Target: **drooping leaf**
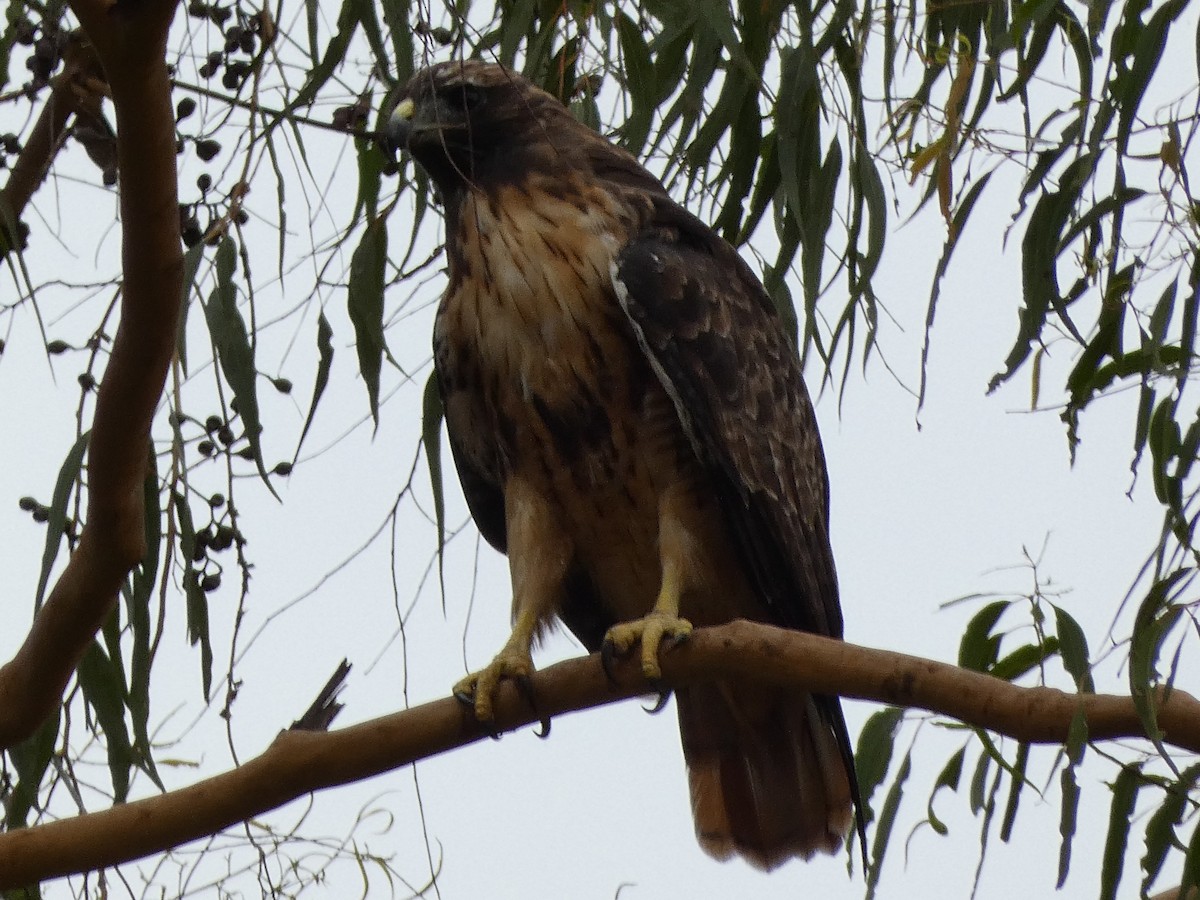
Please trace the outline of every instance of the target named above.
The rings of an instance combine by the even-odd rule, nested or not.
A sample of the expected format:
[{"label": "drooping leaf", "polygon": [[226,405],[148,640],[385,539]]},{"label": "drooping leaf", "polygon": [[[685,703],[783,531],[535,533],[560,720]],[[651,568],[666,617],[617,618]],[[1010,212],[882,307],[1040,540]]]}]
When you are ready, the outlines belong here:
[{"label": "drooping leaf", "polygon": [[96,642],[92,640],[80,662],[77,672],[78,681],[86,701],[93,711],[104,737],[115,800],[120,803],[126,799],[130,782],[130,774],[135,760],[124,713],[127,699],[125,686],[118,667]]},{"label": "drooping leaf", "polygon": [[41,608],[50,577],[66,527],[67,509],[72,491],[79,477],[83,458],[90,436],[90,430],[80,435],[70,449],[58,473],[46,525],[46,539],[37,589],[35,595],[35,609]]},{"label": "drooping leaf", "polygon": [[1067,762],[1060,775],[1061,802],[1060,825],[1061,842],[1060,846],[1057,889],[1061,890],[1068,876],[1074,835],[1076,831],[1078,807],[1080,792],[1075,772],[1084,755],[1087,737],[1087,729],[1086,720],[1080,708],[1073,717],[1069,730],[1066,748],[1067,754]]},{"label": "drooping leaf", "polygon": [[334,356],[332,341],[333,330],[323,312],[318,315],[317,342],[319,358],[310,405],[293,458],[293,463],[298,459],[300,450],[312,424],[319,403],[327,386]]},{"label": "drooping leaf", "polygon": [[202,693],[207,701],[211,695],[213,654],[209,624],[208,595],[203,589],[199,571],[190,566],[184,570],[182,582],[186,597],[187,627],[190,642],[194,646],[199,644],[201,652]]},{"label": "drooping leaf", "polygon": [[[163,787],[155,769],[150,747],[149,731],[152,629],[151,624],[151,603],[159,572],[162,537],[162,509],[154,453],[149,453],[143,488],[144,523],[147,554],[131,574],[131,587],[127,594],[126,607],[131,638],[129,650],[130,662],[126,703],[129,709],[134,741],[134,763],[144,769],[159,787]],[[120,664],[119,647],[115,641],[108,645],[110,659]]]},{"label": "drooping leaf", "polygon": [[186,378],[188,371],[187,343],[186,336],[188,315],[191,305],[191,295],[206,245],[202,240],[185,250],[183,263],[184,267],[183,292],[180,309],[180,319],[177,340],[177,351],[181,370]]},{"label": "drooping leaf", "polygon": [[870,900],[874,897],[881,876],[883,864],[891,833],[895,824],[905,785],[911,773],[911,749],[905,755],[880,810],[873,840],[870,864],[866,876],[867,885],[866,898]]},{"label": "drooping leaf", "polygon": [[1008,601],[996,601],[985,606],[973,617],[964,630],[960,643],[958,662],[959,666],[977,671],[987,672],[996,662],[1000,641],[1000,637],[992,633],[993,629],[1001,616],[1010,605]]},{"label": "drooping leaf", "polygon": [[855,765],[861,797],[866,807],[864,814],[869,823],[873,817],[871,800],[875,791],[884,780],[891,762],[897,730],[904,718],[904,709],[900,707],[886,707],[873,714],[864,725],[857,743],[855,755]]},{"label": "drooping leaf", "polygon": [[1086,693],[1094,693],[1095,687],[1090,668],[1090,655],[1086,638],[1077,621],[1061,608],[1053,605],[1055,613],[1060,656],[1064,667],[1075,681],[1077,690]]},{"label": "drooping leaf", "polygon": [[1018,745],[1017,755],[1012,765],[1012,776],[1010,780],[1010,791],[1003,819],[1001,824],[1000,837],[1002,841],[1009,842],[1015,822],[1022,789],[1029,784],[1026,776],[1026,772],[1029,756],[1029,744],[1021,741]]},{"label": "drooping leaf", "polygon": [[422,417],[422,441],[429,470],[437,533],[437,549],[439,584],[442,596],[444,611],[446,604],[444,569],[445,515],[445,504],[441,446],[441,439],[444,411],[436,373],[431,373],[424,390]]},{"label": "drooping leaf", "polygon": [[274,495],[263,460],[261,440],[262,427],[257,396],[257,371],[253,346],[244,320],[238,306],[238,291],[234,279],[237,266],[237,249],[234,240],[227,235],[220,240],[215,255],[217,283],[203,307],[211,339],[216,350],[222,374],[233,392],[247,443],[262,481]]},{"label": "drooping leaf", "polygon": [[1193,789],[1200,774],[1200,762],[1184,770],[1177,782],[1166,784],[1164,798],[1158,809],[1150,816],[1145,828],[1145,852],[1140,862],[1144,875],[1141,888],[1143,895],[1148,895],[1161,870],[1169,849],[1180,846],[1175,833],[1189,804],[1189,791]]},{"label": "drooping leaf", "polygon": [[380,378],[386,345],[383,332],[383,299],[388,240],[386,219],[374,219],[369,222],[351,260],[348,288],[348,311],[355,333],[360,372],[367,389],[370,409],[373,420],[378,428]]},{"label": "drooping leaf", "polygon": [[959,749],[946,763],[935,782],[928,801],[927,810],[927,820],[936,833],[942,836],[947,836],[949,829],[937,816],[934,810],[934,802],[939,792],[944,788],[957,792],[960,782],[965,758],[966,746]]},{"label": "drooping leaf", "polygon": [[1115,900],[1123,871],[1125,855],[1138,791],[1144,782],[1139,765],[1129,765],[1121,768],[1112,787],[1112,801],[1101,869],[1101,900]]},{"label": "drooping leaf", "polygon": [[61,720],[61,709],[56,707],[53,713],[38,728],[32,736],[8,749],[8,757],[17,776],[16,781],[5,800],[5,823],[7,831],[28,825],[28,814],[35,806],[40,785],[52,758]]}]

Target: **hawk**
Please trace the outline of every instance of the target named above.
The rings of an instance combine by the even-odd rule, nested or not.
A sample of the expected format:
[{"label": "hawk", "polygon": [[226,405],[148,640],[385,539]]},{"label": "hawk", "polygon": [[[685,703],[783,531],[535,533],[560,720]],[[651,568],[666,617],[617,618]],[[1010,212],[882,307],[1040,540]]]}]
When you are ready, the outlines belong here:
[{"label": "hawk", "polygon": [[[533,669],[531,647],[557,616],[589,650],[639,654],[646,677],[662,677],[657,654],[698,627],[742,618],[841,638],[843,627],[828,531],[828,479],[813,410],[802,379],[797,349],[758,279],[729,243],[671,199],[665,187],[630,155],[572,117],[560,102],[511,70],[476,60],[457,60],[421,69],[406,85],[385,130],[393,146],[405,148],[436,185],[444,208],[449,282],[435,317],[434,359],[450,444],[467,503],[483,537],[511,560],[512,636],[491,664],[455,687],[487,722],[501,679],[527,680]],[[854,822],[858,794],[849,739],[838,699],[730,680],[679,688],[677,707],[697,834],[704,851],[722,860],[737,853],[763,869],[838,848]]]}]

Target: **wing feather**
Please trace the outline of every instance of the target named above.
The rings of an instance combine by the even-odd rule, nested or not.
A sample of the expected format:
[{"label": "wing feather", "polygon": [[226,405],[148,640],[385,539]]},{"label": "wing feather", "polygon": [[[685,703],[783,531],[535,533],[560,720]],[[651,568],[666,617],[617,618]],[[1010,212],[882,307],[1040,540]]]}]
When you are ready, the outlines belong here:
[{"label": "wing feather", "polygon": [[[695,453],[710,472],[745,567],[778,625],[841,638],[843,629],[833,557],[829,541],[829,482],[813,408],[803,381],[797,350],[764,288],[735,250],[704,224],[668,199],[655,196],[653,225],[624,248],[613,265],[614,288],[649,363],[674,404],[680,422]],[[837,697],[813,696],[818,712],[832,729],[849,782],[859,837],[865,855],[865,824],[849,734]]]},{"label": "wing feather", "polygon": [[722,505],[752,579],[780,625],[841,638],[842,624],[833,558],[828,538],[828,480],[814,412],[802,379],[797,351],[760,283],[734,250],[704,225],[673,204],[657,203],[657,224],[624,247],[614,267],[614,281],[620,301],[659,380],[670,396],[694,451],[714,475]]}]

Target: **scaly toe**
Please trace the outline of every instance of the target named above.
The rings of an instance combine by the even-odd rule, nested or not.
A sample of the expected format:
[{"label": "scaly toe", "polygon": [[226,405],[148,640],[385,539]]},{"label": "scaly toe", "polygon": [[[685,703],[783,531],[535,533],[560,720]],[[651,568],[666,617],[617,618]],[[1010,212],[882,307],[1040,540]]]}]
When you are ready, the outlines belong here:
[{"label": "scaly toe", "polygon": [[473,707],[475,717],[481,724],[490,725],[494,720],[494,705],[496,693],[502,680],[511,677],[516,683],[518,689],[536,711],[530,679],[533,668],[532,662],[528,655],[515,652],[502,651],[489,665],[459,681],[453,688],[453,695],[465,705]]},{"label": "scaly toe", "polygon": [[670,649],[687,640],[692,630],[692,624],[685,619],[663,613],[653,612],[641,619],[619,624],[610,628],[606,636],[604,649],[612,658],[627,655],[635,644],[641,643],[641,661],[643,676],[652,681],[662,680],[662,673],[658,658],[661,649]]}]

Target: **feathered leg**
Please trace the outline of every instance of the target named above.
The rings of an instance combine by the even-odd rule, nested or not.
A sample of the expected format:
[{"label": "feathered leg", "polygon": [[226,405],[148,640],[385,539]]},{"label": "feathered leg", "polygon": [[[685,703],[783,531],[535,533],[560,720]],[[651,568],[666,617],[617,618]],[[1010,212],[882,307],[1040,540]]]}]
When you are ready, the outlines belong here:
[{"label": "feathered leg", "polygon": [[660,679],[662,675],[658,657],[661,643],[666,640],[673,644],[685,641],[692,631],[692,624],[679,616],[683,593],[691,586],[690,577],[697,567],[699,524],[693,521],[696,505],[688,493],[689,486],[681,480],[673,484],[660,496],[658,538],[662,576],[659,592],[652,608],[644,617],[615,625],[606,633],[604,653],[611,656],[625,656],[640,642],[643,675],[652,681]]},{"label": "feathered leg", "polygon": [[454,695],[473,707],[476,718],[482,722],[492,722],[495,693],[502,679],[513,678],[528,696],[529,679],[534,670],[531,654],[532,644],[555,612],[562,595],[564,580],[573,555],[571,540],[553,512],[553,507],[524,479],[514,475],[505,486],[505,515],[513,594],[513,628],[507,643],[487,667],[460,680],[454,687]]}]

